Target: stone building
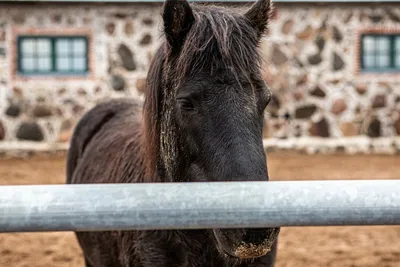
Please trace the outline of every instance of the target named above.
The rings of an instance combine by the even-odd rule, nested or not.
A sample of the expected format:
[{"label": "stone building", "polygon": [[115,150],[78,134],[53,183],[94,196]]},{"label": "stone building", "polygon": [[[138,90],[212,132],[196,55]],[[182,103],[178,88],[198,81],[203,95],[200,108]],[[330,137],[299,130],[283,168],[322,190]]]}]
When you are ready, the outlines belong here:
[{"label": "stone building", "polygon": [[[276,0],[274,16],[261,47],[265,59],[264,76],[274,95],[265,115],[265,125],[264,134],[266,147],[279,148],[294,148],[311,152],[378,152],[393,153],[400,150],[400,4],[395,2],[388,3],[368,1],[339,3],[320,1],[298,1]],[[149,63],[159,43],[161,31],[160,16],[162,1],[129,0],[94,2],[90,1],[30,1],[0,2],[0,151],[36,150],[55,150],[67,148],[72,129],[79,118],[96,103],[114,97],[133,97],[143,100],[144,83]],[[252,1],[229,1],[229,5],[250,5]]]}]

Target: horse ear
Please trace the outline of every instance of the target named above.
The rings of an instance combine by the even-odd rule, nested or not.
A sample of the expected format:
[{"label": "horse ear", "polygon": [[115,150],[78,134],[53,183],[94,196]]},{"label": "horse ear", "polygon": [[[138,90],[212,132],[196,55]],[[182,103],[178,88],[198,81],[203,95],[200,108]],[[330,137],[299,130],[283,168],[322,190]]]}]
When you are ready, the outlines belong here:
[{"label": "horse ear", "polygon": [[259,37],[263,34],[266,29],[268,25],[269,19],[271,15],[272,5],[271,0],[258,0],[245,14],[245,16],[251,23],[256,29]]},{"label": "horse ear", "polygon": [[183,44],[185,38],[191,27],[195,21],[192,9],[187,1],[188,0],[166,0],[163,13],[164,29],[167,41],[171,45],[173,49],[179,49]]}]

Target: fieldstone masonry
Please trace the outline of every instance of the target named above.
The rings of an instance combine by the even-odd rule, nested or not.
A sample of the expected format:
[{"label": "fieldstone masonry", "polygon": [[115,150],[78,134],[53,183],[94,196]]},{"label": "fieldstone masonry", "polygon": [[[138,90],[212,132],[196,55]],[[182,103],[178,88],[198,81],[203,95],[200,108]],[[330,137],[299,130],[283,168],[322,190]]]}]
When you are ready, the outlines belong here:
[{"label": "fieldstone masonry", "polygon": [[[133,97],[142,101],[147,70],[160,39],[160,4],[132,4],[128,5],[94,4],[44,5],[2,4],[0,11],[0,150],[49,150],[66,149],[74,126],[81,116],[96,103],[115,97]],[[298,149],[309,153],[342,151],[347,153],[370,152],[396,153],[400,151],[400,74],[359,74],[358,36],[361,31],[374,29],[380,31],[400,29],[400,7],[393,5],[364,5],[338,4],[323,5],[307,4],[291,4],[276,4],[276,15],[261,46],[265,62],[263,75],[274,95],[265,115],[264,142],[267,149]],[[90,35],[90,77],[37,77],[33,78],[19,77],[15,72],[15,38],[18,33],[29,33],[33,31],[42,31],[59,34],[83,31]]]},{"label": "fieldstone masonry", "polygon": [[275,95],[273,102],[279,104],[268,107],[266,118],[265,142],[269,147],[276,148],[280,147],[301,149],[310,152],[333,152],[338,150],[351,153],[360,152],[377,152],[394,153],[400,151],[398,129],[400,117],[400,74],[372,74],[366,75],[359,72],[359,34],[365,31],[385,32],[387,31],[400,33],[400,7],[382,4],[357,6],[349,4],[321,5],[310,5],[278,5],[277,18],[272,22],[269,33],[262,47],[266,60],[264,76]]}]

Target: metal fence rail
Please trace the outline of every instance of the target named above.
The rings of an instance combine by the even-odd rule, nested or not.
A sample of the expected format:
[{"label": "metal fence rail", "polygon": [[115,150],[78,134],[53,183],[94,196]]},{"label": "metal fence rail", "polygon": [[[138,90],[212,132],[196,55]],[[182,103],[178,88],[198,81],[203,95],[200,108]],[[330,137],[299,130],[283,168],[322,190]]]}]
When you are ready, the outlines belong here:
[{"label": "metal fence rail", "polygon": [[244,182],[210,183],[139,184],[66,185],[0,186],[0,232],[7,232],[108,230],[185,229],[287,226],[373,225],[400,225],[400,180],[365,180],[363,181],[307,181],[285,182]]}]

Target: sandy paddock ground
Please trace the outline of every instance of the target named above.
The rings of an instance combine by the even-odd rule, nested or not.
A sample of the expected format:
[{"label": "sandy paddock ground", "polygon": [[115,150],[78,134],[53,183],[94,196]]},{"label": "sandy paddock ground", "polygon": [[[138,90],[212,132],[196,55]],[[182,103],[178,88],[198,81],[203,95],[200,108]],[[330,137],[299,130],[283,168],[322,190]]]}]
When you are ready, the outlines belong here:
[{"label": "sandy paddock ground", "polygon": [[[400,227],[387,226],[365,227],[356,227],[319,227],[285,228],[281,229],[277,267],[400,267]],[[297,154],[292,152],[276,152],[268,154],[268,163],[271,180],[358,179],[393,179],[400,178],[400,156],[356,156],[334,155],[326,156],[318,155],[314,156]],[[84,267],[82,257],[73,232],[60,233],[34,233],[0,234],[0,267]],[[65,171],[65,157],[61,155],[55,156],[37,156],[27,159],[0,159],[0,184],[55,184],[64,183]]]}]

